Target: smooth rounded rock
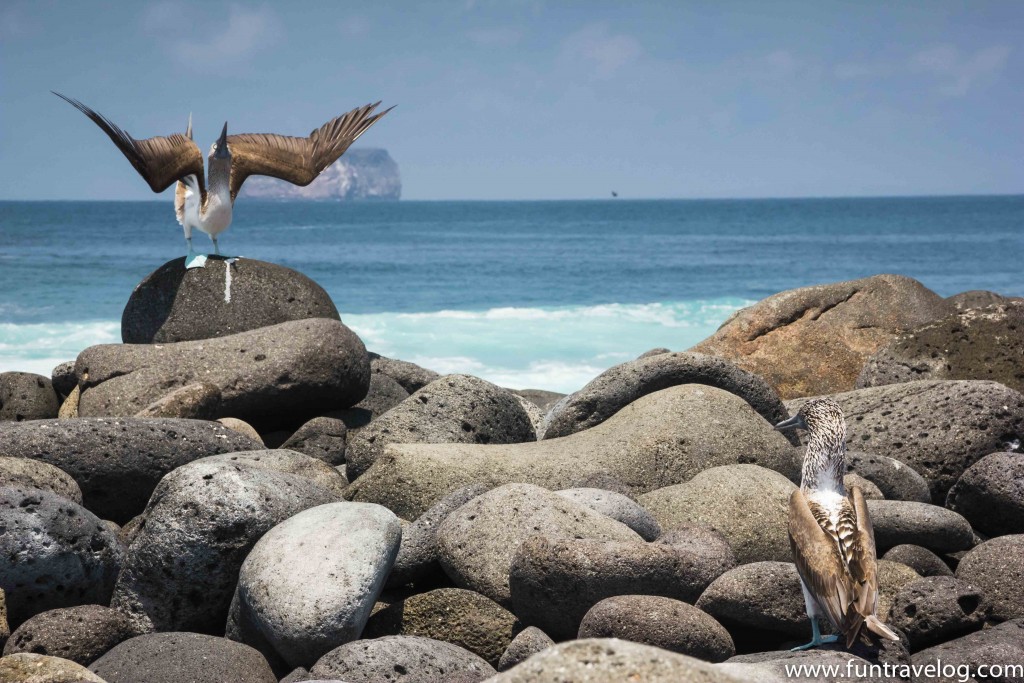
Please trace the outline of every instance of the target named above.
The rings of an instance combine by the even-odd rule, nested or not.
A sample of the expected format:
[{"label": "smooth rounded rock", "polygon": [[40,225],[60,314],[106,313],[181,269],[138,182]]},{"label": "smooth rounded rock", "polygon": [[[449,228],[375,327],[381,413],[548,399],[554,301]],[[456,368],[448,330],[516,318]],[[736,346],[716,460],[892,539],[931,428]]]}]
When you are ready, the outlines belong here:
[{"label": "smooth rounded rock", "polygon": [[729,465],[705,470],[688,482],[653,491],[639,497],[639,503],[652,514],[664,529],[695,522],[720,533],[730,544],[740,564],[768,560],[785,561],[791,558],[788,530],[789,499],[796,487],[791,481],[779,473],[754,465]]},{"label": "smooth rounded rock", "polygon": [[[377,371],[371,371],[369,388],[365,397],[358,403],[350,408],[331,412],[329,416],[342,421],[351,435],[402,402],[409,397],[410,393],[403,388],[400,384],[389,376]],[[374,367],[371,361],[371,368]]]},{"label": "smooth rounded rock", "polygon": [[81,488],[85,507],[102,518],[124,523],[142,511],[161,477],[179,466],[208,455],[259,448],[257,443],[217,423],[190,420],[128,418],[80,418],[71,420],[49,420],[26,423],[0,423],[0,446],[4,455],[35,460],[50,464],[70,474]]},{"label": "smooth rounded rock", "polygon": [[937,551],[955,551],[970,548],[974,542],[973,530],[967,520],[957,513],[935,505],[905,501],[869,500],[867,504],[874,532],[876,547],[880,552],[904,543],[918,545]]},{"label": "smooth rounded rock", "polygon": [[640,540],[639,536],[626,526],[589,508],[572,502],[550,491],[528,484],[509,484],[486,492],[451,512],[437,529],[437,541],[441,566],[457,586],[478,592],[503,605],[510,604],[509,571],[518,547],[527,538],[535,534],[621,541]]},{"label": "smooth rounded rock", "polygon": [[952,312],[953,306],[917,281],[907,277],[885,274],[857,280],[812,286],[781,292],[737,312],[719,328],[717,332],[690,350],[730,359],[742,368],[763,377],[784,398],[835,393],[852,389],[864,364],[869,357],[899,334],[936,320]]},{"label": "smooth rounded rock", "polygon": [[[844,410],[848,431],[848,443],[851,450],[861,450],[897,459],[909,465],[925,478],[929,485],[934,504],[944,503],[947,492],[966,469],[986,455],[1006,449],[1011,444],[1024,442],[1024,395],[996,382],[976,380],[930,380],[866,388],[831,396]],[[787,406],[794,415],[805,401],[801,399],[787,402]]]},{"label": "smooth rounded rock", "polygon": [[1024,619],[1016,619],[1005,623],[960,637],[915,653],[912,658],[913,665],[922,668],[930,666],[933,671],[940,667],[952,672],[948,677],[930,679],[942,683],[958,683],[965,680],[965,674],[972,680],[998,680],[1015,683],[1021,680],[1019,674],[1024,657]]},{"label": "smooth rounded rock", "polygon": [[346,495],[355,500],[380,503],[406,518],[415,518],[450,490],[473,483],[484,483],[492,487],[508,483],[529,483],[555,490],[574,487],[584,477],[599,473],[619,479],[638,494],[687,481],[703,470],[719,465],[751,462],[796,478],[799,472],[794,455],[798,451],[744,400],[723,390],[701,385],[681,385],[643,396],[595,427],[562,438],[518,444],[494,445],[460,444],[392,444],[370,470],[353,483]]},{"label": "smooth rounded rock", "polygon": [[310,318],[326,318],[339,320],[339,314],[327,293],[312,280],[298,272],[280,265],[244,258],[229,263],[214,256],[205,267],[185,270],[183,257],[165,263],[136,286],[122,314],[121,325],[122,341],[127,344],[148,344],[210,339],[286,322]]},{"label": "smooth rounded rock", "polygon": [[567,489],[584,488],[591,488],[614,492],[624,496],[634,501],[636,500],[632,488],[617,477],[607,472],[601,471],[596,471],[585,474],[573,480],[569,486],[565,487]]},{"label": "smooth rounded rock", "polygon": [[49,491],[81,505],[83,501],[81,489],[75,480],[68,474],[59,468],[45,462],[22,457],[0,457],[0,484],[7,486],[25,486]]},{"label": "smooth rounded rock", "polygon": [[[830,649],[837,644],[831,644],[804,651],[775,650],[735,656],[726,662],[715,666],[719,671],[750,683],[783,683],[789,680],[805,680],[817,683],[841,683],[848,680],[875,683],[907,683],[908,679],[902,679],[896,676],[881,677],[876,674],[877,669],[870,668],[875,663],[847,652]],[[808,669],[802,667],[809,667],[811,671],[816,671],[817,675],[812,677],[805,673]],[[897,663],[903,665],[910,662],[904,660]],[[832,676],[826,672],[835,672]]]},{"label": "smooth rounded rock", "polygon": [[913,652],[966,634],[981,629],[985,622],[986,610],[984,597],[978,589],[965,582],[949,576],[937,576],[918,579],[903,586],[893,598],[886,622],[904,633],[910,641]]},{"label": "smooth rounded rock", "polygon": [[277,683],[277,679],[262,655],[253,648],[227,639],[186,632],[170,632],[145,634],[122,642],[90,665],[89,669],[110,683],[179,683],[186,681],[193,683]]},{"label": "smooth rounded rock", "polygon": [[250,467],[300,476],[317,484],[324,489],[332,492],[340,499],[347,486],[347,481],[339,471],[319,459],[304,454],[282,448],[220,454],[207,457],[195,462],[213,462],[235,463]]},{"label": "smooth rounded rock", "polygon": [[78,357],[75,370],[82,388],[79,404],[79,416],[131,416],[173,390],[200,381],[216,386],[222,395],[214,417],[235,417],[249,422],[262,431],[295,424],[331,410],[350,407],[366,396],[370,375],[369,361],[362,340],[338,320],[316,318],[278,324],[213,339],[160,344],[107,344],[87,348]]},{"label": "smooth rounded rock", "polygon": [[403,389],[410,394],[415,392],[441,377],[439,373],[419,366],[411,362],[385,357],[375,353],[370,353],[372,371],[389,377],[399,384]]},{"label": "smooth rounded rock", "polygon": [[382,681],[401,683],[476,683],[496,673],[486,661],[469,651],[449,643],[416,636],[386,636],[380,638],[356,641],[342,646],[326,654],[310,670],[311,680],[337,679],[352,683],[375,683]]},{"label": "smooth rounded rock", "polygon": [[[359,638],[396,556],[401,536],[400,523],[395,515],[381,506],[361,503],[340,502],[315,507],[302,511],[274,527],[257,542],[241,566],[233,611],[237,608],[237,620],[242,641],[254,646],[265,643],[292,668],[311,665],[330,650]],[[247,637],[249,631],[258,632],[259,639],[251,642]]]},{"label": "smooth rounded rock", "polygon": [[478,378],[466,375],[447,375],[419,390],[359,431],[349,443],[346,455],[349,477],[354,479],[367,470],[382,454],[387,445],[393,443],[441,443],[508,444],[535,440],[535,432],[528,415],[512,393]]},{"label": "smooth rounded rock", "polygon": [[878,500],[885,498],[880,489],[871,481],[854,472],[850,472],[843,476],[843,481],[845,488],[849,491],[853,488],[859,488],[864,498]]},{"label": "smooth rounded rock", "polygon": [[674,653],[652,646],[612,638],[574,640],[550,647],[519,664],[488,680],[488,683],[564,683],[568,681],[591,683],[621,683],[625,681],[649,683],[677,683],[693,681],[703,683],[736,683],[740,680],[718,669],[716,665],[685,655]]},{"label": "smooth rounded rock", "polygon": [[546,416],[544,428],[544,439],[565,436],[594,426],[604,421],[630,403],[643,396],[675,385],[694,384],[713,386],[741,397],[769,422],[775,424],[788,418],[789,414],[773,388],[760,377],[742,369],[730,361],[700,353],[679,352],[643,357],[615,366],[604,372],[580,390],[558,402]]},{"label": "smooth rounded rock", "polygon": [[979,588],[990,607],[989,615],[993,620],[1000,621],[1024,618],[1024,593],[1021,589],[1024,584],[1024,535],[1008,535],[992,539],[974,548],[961,559],[956,571],[955,577]]},{"label": "smooth rounded rock", "polygon": [[928,379],[980,379],[997,381],[1017,391],[1024,390],[1024,301],[1011,301],[984,308],[969,308],[899,336],[868,359],[858,379],[858,387],[865,387]]},{"label": "smooth rounded rock", "polygon": [[262,447],[264,445],[262,439],[257,431],[248,422],[231,417],[224,417],[216,419],[216,421],[235,432],[248,437],[258,444]]},{"label": "smooth rounded rock", "polygon": [[1016,452],[1000,452],[985,456],[966,470],[950,490],[945,501],[947,507],[965,517],[978,532],[991,536],[1024,533],[1024,454]]},{"label": "smooth rounded rock", "polygon": [[77,663],[58,657],[29,653],[18,653],[0,658],[0,683],[108,683]]},{"label": "smooth rounded rock", "polygon": [[87,666],[118,644],[141,633],[126,616],[115,610],[98,605],[83,605],[39,613],[22,624],[11,636],[3,650],[4,656],[22,652],[27,652],[59,657]]},{"label": "smooth rounded rock", "polygon": [[846,456],[847,473],[856,474],[875,485],[886,500],[902,500],[925,503],[932,502],[928,483],[917,471],[907,464],[896,459],[871,453],[848,451]]},{"label": "smooth rounded rock", "polygon": [[49,491],[21,486],[0,486],[0,587],[5,593],[10,626],[16,628],[32,616],[53,609],[83,604],[108,604],[125,553],[116,536],[105,524],[85,508]]},{"label": "smooth rounded rock", "polygon": [[807,616],[799,576],[793,562],[764,561],[740,565],[724,573],[711,583],[696,602],[695,606],[710,615],[731,631],[736,627],[758,631],[771,632],[793,637],[802,637],[810,633],[810,623]]},{"label": "smooth rounded rock", "polygon": [[129,548],[114,593],[112,606],[128,614],[142,629],[181,630],[222,634],[241,565],[256,542],[274,526],[305,509],[338,500],[337,493],[303,476],[268,469],[240,458],[236,460],[194,462],[175,469],[161,480],[147,505],[144,521]]},{"label": "smooth rounded rock", "polygon": [[57,393],[59,397],[67,397],[77,385],[77,378],[74,373],[74,360],[66,361],[54,367],[51,373],[51,384],[53,388]]},{"label": "smooth rounded rock", "polygon": [[574,637],[584,616],[588,610],[603,599],[620,595],[639,594],[661,595],[693,603],[712,581],[734,565],[732,554],[719,548],[695,548],[669,542],[615,541],[572,538],[551,538],[539,535],[530,537],[521,544],[513,557],[509,577],[512,611],[526,624],[537,626],[554,638],[563,639]]},{"label": "smooth rounded rock", "polygon": [[624,495],[605,490],[593,488],[575,488],[555,492],[564,497],[583,505],[620,522],[628,526],[641,536],[645,541],[653,541],[661,535],[661,529],[658,523],[651,514],[636,502]]},{"label": "smooth rounded rock", "polygon": [[578,638],[619,638],[660,648],[712,662],[721,662],[736,654],[731,637],[724,627],[703,611],[685,602],[659,596],[639,595],[625,595],[605,599],[593,606],[582,619],[578,634]]},{"label": "smooth rounded rock", "polygon": [[406,635],[423,637],[451,643],[476,654],[497,668],[502,655],[521,627],[514,615],[493,601],[475,592],[456,588],[442,588],[414,595],[376,612],[368,622],[362,636],[368,639],[391,635]]},{"label": "smooth rounded rock", "polygon": [[500,659],[497,667],[497,671],[504,671],[524,661],[535,654],[555,645],[554,641],[539,629],[533,626],[528,626],[520,632],[510,643]]},{"label": "smooth rounded rock", "polygon": [[133,417],[148,418],[176,418],[209,420],[217,417],[221,401],[221,392],[219,387],[211,383],[205,382],[195,382],[178,388],[163,396],[136,413]]},{"label": "smooth rounded rock", "polygon": [[336,418],[324,417],[317,417],[304,424],[283,443],[279,448],[297,451],[321,460],[333,466],[344,464],[347,439],[347,429],[344,422]]},{"label": "smooth rounded rock", "polygon": [[48,419],[57,417],[59,406],[58,398],[49,378],[31,373],[10,371],[0,373],[0,421],[16,421]]},{"label": "smooth rounded rock", "polygon": [[438,527],[452,511],[489,490],[487,486],[479,484],[458,488],[444,497],[404,529],[400,549],[387,583],[388,587],[402,586],[427,577],[434,571],[440,572],[439,555],[436,536]]},{"label": "smooth rounded rock", "polygon": [[910,567],[922,576],[926,577],[933,576],[953,576],[953,572],[945,562],[937,555],[926,548],[917,545],[904,544],[893,547],[884,553],[882,559],[901,563]]}]

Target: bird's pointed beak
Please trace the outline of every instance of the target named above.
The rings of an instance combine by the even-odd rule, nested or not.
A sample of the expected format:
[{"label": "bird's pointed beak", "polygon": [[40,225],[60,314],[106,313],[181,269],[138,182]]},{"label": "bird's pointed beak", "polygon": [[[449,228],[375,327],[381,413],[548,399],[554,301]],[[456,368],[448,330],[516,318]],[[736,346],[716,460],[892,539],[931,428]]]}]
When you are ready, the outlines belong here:
[{"label": "bird's pointed beak", "polygon": [[216,144],[217,145],[216,156],[218,158],[226,158],[230,156],[230,154],[227,143],[227,122],[225,122],[222,132]]},{"label": "bird's pointed beak", "polygon": [[803,418],[800,414],[794,416],[775,425],[774,430],[783,431],[796,428],[806,429],[806,424]]}]

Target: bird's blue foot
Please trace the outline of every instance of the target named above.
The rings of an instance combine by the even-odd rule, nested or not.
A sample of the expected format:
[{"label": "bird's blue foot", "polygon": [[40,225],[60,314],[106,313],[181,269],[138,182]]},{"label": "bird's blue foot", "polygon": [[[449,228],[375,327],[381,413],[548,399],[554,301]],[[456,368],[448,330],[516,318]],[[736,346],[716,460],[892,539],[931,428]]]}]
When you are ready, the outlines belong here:
[{"label": "bird's blue foot", "polygon": [[837,642],[839,636],[835,635],[820,636],[820,634],[815,634],[815,636],[809,643],[792,648],[791,651],[802,651],[819,646],[819,645]]}]

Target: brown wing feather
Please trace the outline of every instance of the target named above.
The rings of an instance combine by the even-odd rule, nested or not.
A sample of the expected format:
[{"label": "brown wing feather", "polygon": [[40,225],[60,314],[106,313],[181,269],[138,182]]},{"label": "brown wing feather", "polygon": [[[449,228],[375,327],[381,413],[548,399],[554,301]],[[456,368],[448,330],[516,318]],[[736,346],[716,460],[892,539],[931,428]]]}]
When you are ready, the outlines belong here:
[{"label": "brown wing feather", "polygon": [[863,494],[858,487],[851,487],[851,498],[856,517],[856,545],[857,551],[853,556],[849,565],[851,575],[857,583],[857,598],[855,603],[858,612],[865,617],[875,614],[877,609],[878,593],[876,550],[871,520]]},{"label": "brown wing feather", "polygon": [[154,192],[161,192],[179,179],[193,174],[199,179],[200,188],[204,188],[203,161],[201,152],[192,140],[181,134],[137,140],[106,118],[75,99],[53,92],[83,113],[105,132],[148,184]]},{"label": "brown wing feather", "polygon": [[356,139],[378,120],[389,112],[391,108],[377,114],[371,113],[381,103],[377,102],[353,110],[326,123],[306,138],[292,137],[273,134],[243,134],[227,136],[227,142],[232,158],[230,185],[231,197],[233,202],[245,180],[251,175],[265,175],[274,177],[302,186],[308,185],[326,168],[336,161]]}]

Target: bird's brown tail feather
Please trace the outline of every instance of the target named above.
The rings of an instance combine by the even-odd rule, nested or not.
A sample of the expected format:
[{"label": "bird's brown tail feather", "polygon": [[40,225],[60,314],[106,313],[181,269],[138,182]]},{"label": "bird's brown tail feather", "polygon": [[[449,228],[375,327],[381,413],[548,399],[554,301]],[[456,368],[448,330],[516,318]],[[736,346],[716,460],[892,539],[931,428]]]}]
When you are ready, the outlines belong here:
[{"label": "bird's brown tail feather", "polygon": [[891,629],[874,615],[869,615],[864,619],[864,624],[868,629],[879,637],[895,641],[899,641],[900,637]]}]

